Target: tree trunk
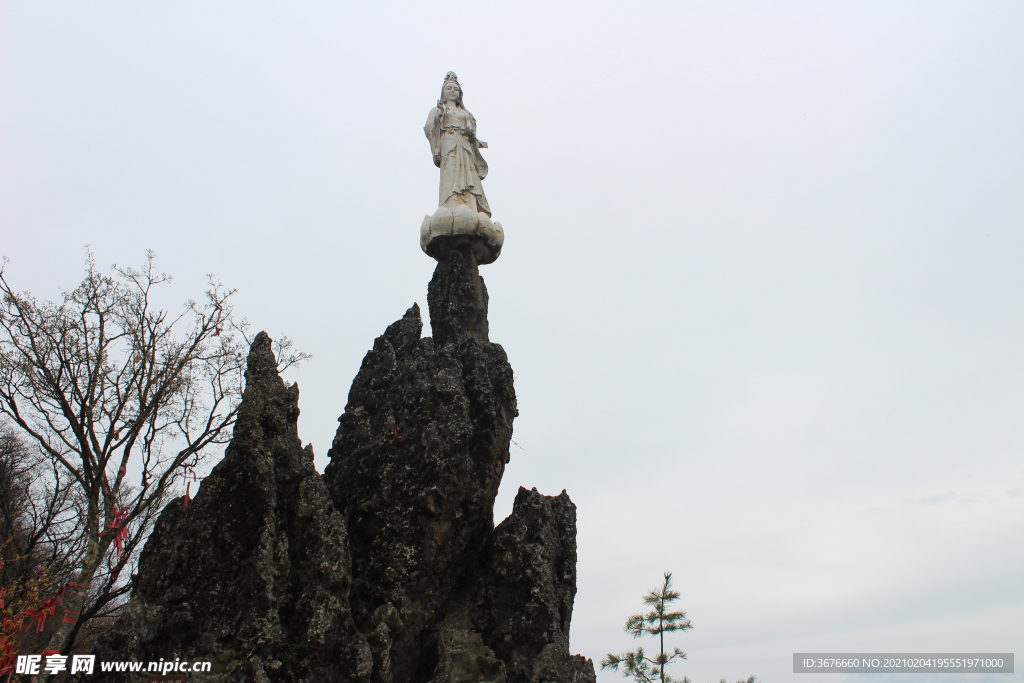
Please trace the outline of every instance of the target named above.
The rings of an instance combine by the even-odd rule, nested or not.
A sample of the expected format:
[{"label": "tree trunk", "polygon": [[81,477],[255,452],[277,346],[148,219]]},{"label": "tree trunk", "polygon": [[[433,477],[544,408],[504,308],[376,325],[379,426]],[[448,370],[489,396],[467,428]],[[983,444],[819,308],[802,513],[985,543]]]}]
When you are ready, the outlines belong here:
[{"label": "tree trunk", "polygon": [[[105,541],[102,545],[96,539],[90,538],[88,544],[88,550],[82,564],[76,583],[86,587],[90,585],[96,570],[99,566],[109,547],[109,541]],[[68,623],[63,617],[61,623],[48,642],[45,650],[58,650],[63,654],[68,655],[72,645],[69,637],[76,626],[75,622]],[[62,601],[65,616],[69,613],[81,614],[83,610],[87,588],[72,587],[65,595]],[[43,670],[34,680],[38,683],[46,683],[51,676]],[[92,524],[90,528],[95,528],[96,524]]]},{"label": "tree trunk", "polygon": [[[664,661],[664,620],[659,617],[660,654],[659,660],[662,660],[661,667],[661,683],[665,683],[665,673],[664,668],[666,664]],[[664,614],[664,598],[661,599],[659,606],[659,610],[661,614]]]}]

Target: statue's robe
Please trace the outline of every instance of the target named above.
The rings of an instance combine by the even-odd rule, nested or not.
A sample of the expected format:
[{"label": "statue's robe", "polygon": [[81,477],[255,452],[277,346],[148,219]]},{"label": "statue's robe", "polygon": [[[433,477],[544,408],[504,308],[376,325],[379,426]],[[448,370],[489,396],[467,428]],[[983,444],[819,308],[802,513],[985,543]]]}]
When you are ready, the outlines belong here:
[{"label": "statue's robe", "polygon": [[461,127],[441,108],[436,107],[431,110],[424,128],[426,136],[430,142],[434,162],[441,170],[439,197],[439,207],[453,201],[470,206],[473,210],[491,216],[491,212],[481,184],[488,171],[488,167],[480,152],[480,144],[476,137],[476,120],[466,111],[466,123]]}]

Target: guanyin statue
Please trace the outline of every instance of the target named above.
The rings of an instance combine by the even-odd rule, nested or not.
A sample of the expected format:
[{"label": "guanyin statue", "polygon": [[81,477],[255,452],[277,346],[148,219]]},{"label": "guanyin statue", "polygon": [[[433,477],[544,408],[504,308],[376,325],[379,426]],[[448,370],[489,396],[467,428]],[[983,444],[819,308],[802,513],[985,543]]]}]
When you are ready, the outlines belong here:
[{"label": "guanyin statue", "polygon": [[421,227],[421,248],[436,259],[454,246],[469,245],[479,264],[491,263],[499,256],[503,242],[503,231],[500,224],[491,222],[491,211],[482,187],[482,180],[487,176],[488,168],[479,150],[488,146],[476,137],[476,120],[464,106],[462,89],[454,72],[447,72],[440,97],[435,107],[430,110],[424,131],[429,141],[434,163],[440,168],[439,209],[431,216],[426,216]]}]

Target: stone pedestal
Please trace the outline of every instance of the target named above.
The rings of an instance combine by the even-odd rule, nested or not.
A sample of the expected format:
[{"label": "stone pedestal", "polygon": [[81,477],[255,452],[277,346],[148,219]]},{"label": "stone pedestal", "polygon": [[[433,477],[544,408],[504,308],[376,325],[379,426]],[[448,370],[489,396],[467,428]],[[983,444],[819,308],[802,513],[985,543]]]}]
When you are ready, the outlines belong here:
[{"label": "stone pedestal", "polygon": [[473,251],[477,264],[482,265],[493,263],[500,255],[504,239],[502,224],[494,222],[484,213],[475,213],[467,206],[461,205],[453,210],[443,206],[436,211],[433,216],[425,216],[421,226],[420,245],[424,252],[438,260],[445,256],[452,248],[468,245]]}]

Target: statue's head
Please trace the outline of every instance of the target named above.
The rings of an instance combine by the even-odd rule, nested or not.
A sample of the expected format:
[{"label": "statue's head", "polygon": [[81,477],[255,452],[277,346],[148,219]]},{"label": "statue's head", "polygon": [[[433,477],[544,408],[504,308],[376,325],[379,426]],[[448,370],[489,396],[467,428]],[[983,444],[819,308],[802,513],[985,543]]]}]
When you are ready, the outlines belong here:
[{"label": "statue's head", "polygon": [[450,102],[459,107],[464,109],[463,102],[463,92],[458,82],[456,74],[450,71],[445,78],[440,99],[440,102],[446,103]]}]

